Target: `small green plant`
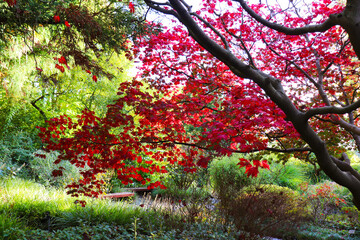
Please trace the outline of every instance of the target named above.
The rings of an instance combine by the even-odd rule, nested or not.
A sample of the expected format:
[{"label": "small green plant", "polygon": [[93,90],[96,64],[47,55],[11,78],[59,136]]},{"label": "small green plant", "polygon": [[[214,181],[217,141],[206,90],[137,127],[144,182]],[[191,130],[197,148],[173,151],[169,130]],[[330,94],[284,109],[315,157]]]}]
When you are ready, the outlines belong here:
[{"label": "small green plant", "polygon": [[293,157],[289,159],[285,162],[280,163],[277,158],[277,154],[271,153],[273,154],[265,155],[261,158],[266,159],[270,158],[271,164],[270,170],[266,171],[262,171],[259,177],[261,183],[268,184],[273,184],[281,186],[290,188],[294,190],[298,189],[299,184],[307,180],[305,173],[311,166]]},{"label": "small green plant", "polygon": [[32,138],[30,134],[26,132],[19,131],[11,134],[4,135],[0,135],[0,156],[2,157],[2,161],[20,165],[29,163],[27,162],[33,157],[32,153],[36,150],[38,143]]},{"label": "small green plant", "polygon": [[19,176],[24,177],[29,177],[28,166],[28,162],[33,158],[32,154],[35,149],[36,144],[30,136],[26,133],[20,131],[16,133],[2,136],[0,133],[0,177],[3,178]]},{"label": "small green plant", "polygon": [[14,234],[8,231],[9,229],[20,228],[24,229],[28,229],[28,228],[24,222],[18,217],[14,217],[11,213],[2,212],[4,213],[0,213],[0,239],[7,239],[11,240],[12,239],[16,240],[19,239],[18,236],[19,238],[18,234]]}]

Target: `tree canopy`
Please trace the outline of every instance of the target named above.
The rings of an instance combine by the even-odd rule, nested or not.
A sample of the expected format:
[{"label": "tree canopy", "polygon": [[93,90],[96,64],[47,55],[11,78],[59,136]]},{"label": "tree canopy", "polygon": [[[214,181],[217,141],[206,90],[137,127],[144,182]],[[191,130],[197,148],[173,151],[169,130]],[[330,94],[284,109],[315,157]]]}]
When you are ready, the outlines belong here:
[{"label": "tree canopy", "polygon": [[[2,87],[0,91],[1,105],[1,123],[6,124],[12,118],[13,128],[19,128],[27,131],[37,125],[44,125],[44,121],[64,113],[74,117],[85,108],[92,110],[101,115],[106,112],[106,105],[112,101],[119,83],[124,80],[127,69],[131,68],[130,63],[130,53],[131,39],[152,30],[144,22],[140,13],[136,15],[133,2],[96,1],[49,1],[44,3],[37,1],[4,1],[0,3],[1,8],[0,17],[0,40],[1,62],[0,73]],[[9,129],[2,124],[1,134]]]}]

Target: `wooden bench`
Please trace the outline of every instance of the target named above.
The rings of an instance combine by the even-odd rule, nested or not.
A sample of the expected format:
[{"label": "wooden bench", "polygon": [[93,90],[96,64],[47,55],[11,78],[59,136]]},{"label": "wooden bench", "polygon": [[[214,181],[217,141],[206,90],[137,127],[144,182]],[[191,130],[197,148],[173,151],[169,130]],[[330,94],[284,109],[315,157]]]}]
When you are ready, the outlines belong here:
[{"label": "wooden bench", "polygon": [[154,189],[149,189],[146,187],[140,187],[136,188],[127,188],[123,190],[125,190],[128,192],[112,193],[108,194],[99,196],[100,199],[109,198],[119,198],[130,197],[134,196],[135,193],[141,193],[150,192]]},{"label": "wooden bench", "polygon": [[100,199],[109,198],[119,198],[130,197],[134,196],[134,193],[132,192],[123,192],[119,193],[112,193],[104,195],[102,195],[99,197]]}]

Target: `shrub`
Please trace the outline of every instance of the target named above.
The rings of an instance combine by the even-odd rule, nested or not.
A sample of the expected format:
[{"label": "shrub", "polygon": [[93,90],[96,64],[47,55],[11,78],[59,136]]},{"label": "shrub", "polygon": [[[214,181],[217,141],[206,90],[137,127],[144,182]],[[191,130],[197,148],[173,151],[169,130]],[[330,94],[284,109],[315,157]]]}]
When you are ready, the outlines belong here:
[{"label": "shrub", "polygon": [[[39,149],[34,155],[34,157],[29,161],[32,174],[36,178],[38,182],[47,186],[51,185],[56,186],[62,186],[70,183],[74,180],[80,179],[79,169],[67,161],[63,161],[58,164],[54,164],[54,162],[59,154],[60,153],[54,152],[45,152]],[[61,168],[59,167],[63,167],[63,175],[55,178],[52,174],[53,170]],[[45,157],[39,157],[39,155],[43,155]]]},{"label": "shrub", "polygon": [[303,197],[309,202],[312,216],[315,221],[322,221],[326,220],[329,215],[334,214],[341,212],[341,208],[347,205],[346,201],[338,194],[340,186],[333,182],[327,181],[314,185],[308,185],[306,182],[301,185],[302,193]]},{"label": "shrub", "polygon": [[37,143],[32,139],[28,133],[22,132],[20,131],[18,132],[3,136],[0,140],[0,154],[5,158],[13,163],[21,164],[27,164],[32,157],[32,153],[36,150]]},{"label": "shrub", "polygon": [[223,213],[230,218],[238,228],[250,233],[278,237],[283,237],[296,231],[296,225],[307,218],[306,203],[302,201],[298,193],[288,188],[274,185],[255,185],[243,188],[241,192],[235,200],[227,202],[221,201],[220,203],[220,207]]},{"label": "shrub", "polygon": [[[290,158],[287,162],[283,163],[274,162],[277,160],[272,160],[270,170],[262,172],[260,176],[261,180],[260,179],[261,183],[268,184],[273,184],[281,186],[290,188],[296,190],[298,189],[299,184],[307,180],[305,173],[307,170],[311,168],[309,165],[295,158]],[[269,155],[273,157],[273,154]],[[265,158],[266,156],[262,157]]]},{"label": "shrub", "polygon": [[209,168],[210,178],[211,184],[217,196],[220,200],[229,201],[237,196],[238,192],[244,187],[252,183],[252,179],[246,176],[244,168],[239,168],[238,164],[239,160],[238,156],[235,154],[231,157],[226,157],[212,161]]},{"label": "shrub", "polygon": [[160,199],[162,203],[158,204],[154,204],[154,200],[152,200],[150,205],[147,199],[150,195],[144,198],[143,199],[141,206],[145,206],[147,208],[150,206],[157,206],[151,208],[158,212],[159,208],[165,211],[165,215],[177,215],[181,216],[182,220],[189,222],[199,221],[208,215],[213,199],[209,193],[206,189],[193,186],[186,190],[182,189],[169,188],[165,189],[159,189],[155,191],[151,194],[153,197],[155,194],[155,199]]},{"label": "shrub", "polygon": [[20,131],[11,135],[0,136],[0,177],[4,178],[18,176],[29,177],[29,172],[27,171],[27,167],[29,162],[33,156],[32,154],[35,150],[36,143],[33,140],[28,134]]},{"label": "shrub", "polygon": [[152,193],[153,196],[159,195],[163,199],[168,199],[171,205],[176,206],[179,211],[175,214],[181,214],[186,221],[194,222],[197,219],[201,218],[200,215],[202,215],[205,210],[205,206],[209,205],[209,202],[211,198],[210,194],[208,190],[208,182],[207,169],[200,167],[196,167],[197,172],[188,172],[184,171],[186,167],[176,164],[170,167],[167,174],[163,176],[163,182],[167,189],[155,189]]},{"label": "shrub", "polygon": [[360,224],[360,213],[358,209],[356,207],[352,206],[353,207],[344,207],[341,209],[345,215],[347,219],[344,220],[348,222],[352,225],[352,226]]}]

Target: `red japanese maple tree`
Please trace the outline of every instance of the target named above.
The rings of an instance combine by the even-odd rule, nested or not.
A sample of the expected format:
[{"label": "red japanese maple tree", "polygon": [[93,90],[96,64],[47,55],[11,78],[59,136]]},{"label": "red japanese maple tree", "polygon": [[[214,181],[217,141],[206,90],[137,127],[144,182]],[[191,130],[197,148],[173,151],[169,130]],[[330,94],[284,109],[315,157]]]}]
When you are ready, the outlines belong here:
[{"label": "red japanese maple tree", "polygon": [[[64,116],[49,121],[49,125],[41,134],[48,150],[57,150],[61,152],[58,161],[67,160],[78,166],[90,166],[83,173],[81,182],[70,185],[71,192],[97,195],[101,184],[96,178],[96,174],[111,168],[116,169],[120,180],[126,183],[136,180],[153,187],[162,186],[160,182],[150,183],[150,178],[144,178],[140,173],[166,172],[165,166],[159,167],[154,161],[177,162],[185,167],[186,171],[194,171],[196,165],[206,167],[212,155],[269,151],[314,154],[320,167],[333,180],[346,187],[353,193],[355,206],[360,207],[360,174],[352,168],[346,153],[349,149],[360,148],[357,110],[360,105],[358,98],[357,68],[360,51],[356,21],[360,12],[359,2],[348,0],[346,7],[328,0],[314,1],[309,5],[303,2],[289,1],[287,5],[266,4],[247,5],[245,0],[205,0],[202,7],[195,12],[184,0],[170,0],[166,3],[144,0],[149,7],[178,19],[181,24],[147,38],[137,39],[134,44],[134,53],[142,62],[138,77],[131,82],[123,83],[119,89],[119,99],[109,107],[105,118],[96,117],[92,112],[86,111],[75,121]],[[268,168],[268,162],[241,158],[238,165],[245,167],[249,176],[256,176],[259,167]],[[190,151],[182,151],[182,146],[190,147]],[[137,166],[134,162],[144,163]]]},{"label": "red japanese maple tree", "polygon": [[[346,153],[349,149],[359,148],[359,129],[356,124],[359,104],[358,97],[357,69],[360,52],[358,23],[360,2],[348,0],[345,6],[329,0],[305,2],[288,1],[283,7],[267,1],[263,4],[249,5],[243,0],[234,0],[204,1],[204,7],[197,11],[193,11],[191,6],[184,1],[172,0],[165,4],[149,0],[144,1],[153,9],[178,19],[193,40],[218,61],[214,67],[224,64],[233,75],[234,82],[253,83],[263,90],[257,93],[271,101],[284,113],[286,120],[293,126],[278,125],[267,127],[263,133],[271,140],[276,140],[281,148],[279,151],[309,151],[316,155],[317,162],[325,173],[336,182],[346,187],[353,193],[355,206],[360,207],[360,174],[352,168]],[[186,41],[185,34],[177,46],[182,48],[184,58],[176,58],[182,61],[184,66],[193,61],[187,55],[193,55],[191,48],[183,46]],[[254,115],[236,113],[232,116],[239,119],[263,115],[265,104],[262,100],[257,106]],[[176,67],[172,61],[168,61],[162,57],[164,63],[172,69],[185,71],[186,67]],[[164,56],[161,50],[157,50],[159,56]],[[147,71],[152,75],[156,75],[157,68],[155,72]],[[301,137],[297,140],[294,131]],[[168,47],[168,42],[164,41],[163,45]]]}]

